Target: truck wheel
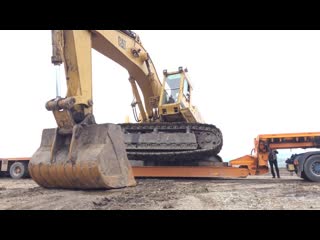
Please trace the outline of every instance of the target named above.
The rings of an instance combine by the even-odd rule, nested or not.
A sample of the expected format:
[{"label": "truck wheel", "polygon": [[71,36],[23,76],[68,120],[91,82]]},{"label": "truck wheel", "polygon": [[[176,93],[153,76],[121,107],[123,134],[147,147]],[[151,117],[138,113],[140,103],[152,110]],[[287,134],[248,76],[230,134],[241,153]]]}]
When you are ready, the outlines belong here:
[{"label": "truck wheel", "polygon": [[301,178],[302,178],[307,181],[310,181],[304,172],[301,172]]},{"label": "truck wheel", "polygon": [[10,167],[10,172],[9,170],[11,178],[15,179],[19,179],[25,177],[27,173],[26,165],[20,162],[17,162],[13,163]]},{"label": "truck wheel", "polygon": [[307,179],[314,182],[320,182],[320,156],[310,156],[312,157],[308,158],[304,164],[304,173]]}]

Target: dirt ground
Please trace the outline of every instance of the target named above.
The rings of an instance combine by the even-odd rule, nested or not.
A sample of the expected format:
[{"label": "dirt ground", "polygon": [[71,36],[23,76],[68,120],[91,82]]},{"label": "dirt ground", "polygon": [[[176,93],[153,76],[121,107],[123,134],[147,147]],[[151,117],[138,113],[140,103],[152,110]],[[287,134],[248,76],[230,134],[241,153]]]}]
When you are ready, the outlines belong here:
[{"label": "dirt ground", "polygon": [[50,190],[40,187],[31,179],[14,180],[9,178],[0,178],[0,209],[4,210],[7,209],[76,209],[119,210],[143,210],[180,209],[180,210],[207,209],[320,209],[320,183],[308,182],[304,181],[296,176],[290,176],[286,169],[281,169],[282,179],[272,179],[270,175],[258,176],[252,176],[245,179],[175,179],[138,179],[138,186],[116,190],[100,191],[80,191],[58,190]]}]

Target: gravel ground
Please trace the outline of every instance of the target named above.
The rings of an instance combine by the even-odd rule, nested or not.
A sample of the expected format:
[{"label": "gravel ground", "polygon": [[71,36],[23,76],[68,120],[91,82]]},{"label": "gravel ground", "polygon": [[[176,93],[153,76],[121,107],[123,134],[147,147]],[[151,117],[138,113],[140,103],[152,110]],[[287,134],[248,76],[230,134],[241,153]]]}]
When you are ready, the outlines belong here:
[{"label": "gravel ground", "polygon": [[270,175],[258,176],[250,176],[244,179],[139,179],[136,187],[104,191],[81,191],[59,190],[50,190],[40,187],[31,179],[25,179],[15,180],[8,178],[0,178],[0,209],[74,209],[121,210],[145,210],[178,209],[182,210],[203,209],[314,209],[320,209],[320,183],[308,182],[304,181],[296,176],[291,176],[283,169],[281,169],[282,179],[272,179]]}]

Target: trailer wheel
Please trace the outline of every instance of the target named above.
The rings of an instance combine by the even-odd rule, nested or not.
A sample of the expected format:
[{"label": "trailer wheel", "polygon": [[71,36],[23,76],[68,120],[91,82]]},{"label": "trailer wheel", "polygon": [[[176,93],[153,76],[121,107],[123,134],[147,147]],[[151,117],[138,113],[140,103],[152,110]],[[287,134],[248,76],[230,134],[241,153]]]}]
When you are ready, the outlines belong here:
[{"label": "trailer wheel", "polygon": [[25,177],[27,174],[27,170],[26,165],[20,162],[17,162],[13,163],[10,167],[10,171],[9,171],[11,178],[15,179],[19,179]]},{"label": "trailer wheel", "polygon": [[30,178],[30,175],[28,167],[28,162],[24,161],[23,163],[25,167],[25,172],[24,177],[26,178]]},{"label": "trailer wheel", "polygon": [[305,161],[304,166],[304,172],[306,179],[315,182],[320,182],[320,156],[315,156],[317,155],[313,156],[312,156]]}]

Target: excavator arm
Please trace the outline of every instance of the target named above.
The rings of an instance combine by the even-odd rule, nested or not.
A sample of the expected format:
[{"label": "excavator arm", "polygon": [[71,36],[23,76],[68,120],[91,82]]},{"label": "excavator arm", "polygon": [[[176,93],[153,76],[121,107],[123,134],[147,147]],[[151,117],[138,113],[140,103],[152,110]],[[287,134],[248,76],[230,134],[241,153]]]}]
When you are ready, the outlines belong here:
[{"label": "excavator arm", "polygon": [[[56,98],[51,100],[46,103],[47,110],[52,111],[58,125],[58,129],[44,129],[40,147],[32,157],[29,166],[29,170],[32,177],[39,185],[50,188],[54,187],[65,188],[116,188],[136,185],[132,172],[131,166],[127,158],[126,149],[121,127],[114,124],[95,124],[92,108],[93,104],[92,93],[92,48],[123,66],[129,73],[129,80],[140,111],[143,123],[149,121],[153,118],[153,108],[157,107],[161,89],[161,84],[149,55],[142,46],[138,36],[129,31],[81,30],[53,30],[52,35],[53,52],[52,62],[55,66],[64,63],[67,85],[67,95],[63,98],[57,94]],[[145,103],[143,107],[137,84],[143,93]]]},{"label": "excavator arm", "polygon": [[[40,186],[51,188],[77,188],[81,189],[102,188],[116,188],[136,185],[127,156],[126,148],[121,126],[114,124],[96,124],[93,113],[92,82],[92,48],[124,67],[129,72],[129,81],[132,87],[133,93],[140,111],[141,122],[149,122],[156,118],[154,109],[158,107],[161,90],[161,83],[149,55],[143,47],[138,35],[128,30],[116,30],[112,31],[100,30],[52,30],[52,63],[57,66],[64,64],[67,87],[67,94],[63,98],[59,92],[56,97],[46,103],[47,110],[52,111],[58,126],[56,129],[44,129],[40,146],[31,159],[29,166],[29,170],[32,177]],[[144,105],[138,90],[138,85],[143,95]]]},{"label": "excavator arm", "polygon": [[[55,66],[64,63],[65,74],[67,79],[67,94],[66,98],[57,97],[46,104],[48,110],[52,110],[59,128],[66,131],[70,131],[73,126],[84,121],[86,117],[90,119],[89,123],[94,121],[92,114],[92,107],[93,103],[92,94],[92,48],[121,65],[129,72],[129,79],[136,102],[139,108],[142,120],[144,122],[150,121],[152,117],[155,117],[153,109],[158,107],[161,90],[161,84],[154,66],[149,55],[143,47],[138,36],[132,32],[117,30],[112,31],[100,30],[52,30],[53,51],[52,62]],[[144,98],[144,105],[142,104],[137,85],[139,86]]]}]

